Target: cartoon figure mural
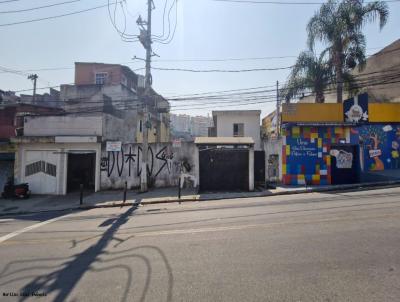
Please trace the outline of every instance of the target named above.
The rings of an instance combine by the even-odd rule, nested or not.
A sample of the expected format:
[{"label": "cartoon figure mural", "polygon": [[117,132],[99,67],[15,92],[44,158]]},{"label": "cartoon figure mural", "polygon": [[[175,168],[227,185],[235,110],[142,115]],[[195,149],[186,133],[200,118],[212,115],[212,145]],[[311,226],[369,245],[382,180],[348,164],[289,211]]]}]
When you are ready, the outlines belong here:
[{"label": "cartoon figure mural", "polygon": [[370,138],[374,144],[366,146],[369,148],[369,155],[374,159],[375,163],[376,164],[371,165],[371,170],[373,171],[377,171],[384,170],[384,164],[380,158],[378,157],[382,155],[382,151],[379,148],[379,146],[381,142],[378,136],[378,134],[373,134],[375,135],[371,135]]},{"label": "cartoon figure mural", "polygon": [[396,126],[388,124],[371,124],[369,125],[365,125],[359,128],[359,132],[360,140],[363,141],[364,157],[365,158],[364,167],[366,171],[382,171],[388,169],[396,169],[400,168],[399,152],[400,140],[400,126]]}]

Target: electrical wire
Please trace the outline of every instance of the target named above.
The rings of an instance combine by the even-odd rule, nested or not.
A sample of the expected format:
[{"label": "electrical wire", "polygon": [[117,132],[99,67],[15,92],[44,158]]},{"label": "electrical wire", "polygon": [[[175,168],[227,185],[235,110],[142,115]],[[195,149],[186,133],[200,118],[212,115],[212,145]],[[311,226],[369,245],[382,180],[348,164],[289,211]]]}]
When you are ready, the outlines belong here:
[{"label": "electrical wire", "polygon": [[168,0],[165,0],[165,2],[163,12],[163,22],[162,20],[163,27],[162,34],[160,35],[153,35],[152,37],[156,38],[160,38],[163,39],[165,32],[165,20],[166,10],[168,2]]},{"label": "electrical wire", "polygon": [[[285,5],[321,5],[325,3],[326,2],[300,2],[272,1],[263,1],[243,0],[212,0],[210,1],[217,2],[228,2],[233,3],[254,4],[266,4]],[[400,0],[383,0],[379,2],[383,2],[390,3],[399,2]],[[367,2],[363,2],[367,4],[370,3],[375,3],[375,1],[369,1]]]},{"label": "electrical wire", "polygon": [[38,10],[46,8],[48,8],[63,5],[78,2],[82,1],[80,0],[71,0],[73,1],[69,1],[57,3],[31,8],[17,10],[1,11],[0,10],[0,14],[7,14],[24,12]]},{"label": "electrical wire", "polygon": [[[177,26],[178,20],[178,9],[177,0],[175,0],[173,1],[168,13],[168,35],[164,39],[160,39],[154,38],[153,41],[157,43],[163,44],[167,44],[171,43],[174,38]],[[171,26],[170,15],[172,10],[174,6],[176,7],[175,18],[175,23],[174,28],[172,33],[172,37],[171,35],[170,24]]]},{"label": "electrical wire", "polygon": [[[217,61],[215,62],[226,61],[234,61],[257,60],[277,59],[284,58],[294,58],[298,56],[271,56],[269,57],[258,57],[238,58],[216,59],[177,59],[153,60],[153,62],[206,62],[211,61],[209,62]],[[74,69],[74,67],[49,67],[47,68],[31,69],[19,70],[22,72],[28,72],[49,71],[57,71]],[[400,51],[400,47],[392,49],[378,52],[369,56],[380,56],[384,54],[389,53]],[[134,62],[130,61],[128,62],[122,62],[117,64],[134,64]],[[366,49],[380,49],[383,47],[374,47],[370,48]],[[141,70],[144,68],[138,68],[137,70]],[[5,72],[0,72],[0,74]]]},{"label": "electrical wire", "polygon": [[189,69],[173,68],[153,67],[151,68],[155,70],[166,71],[179,71],[183,72],[204,73],[234,73],[249,72],[266,71],[270,71],[283,70],[292,68],[292,66],[287,66],[289,67],[266,68],[262,68],[246,69],[234,70],[214,69],[203,70],[193,69]]},{"label": "electrical wire", "polygon": [[72,12],[63,14],[46,17],[28,20],[15,22],[10,23],[6,23],[0,24],[0,27],[12,26],[15,25],[31,23],[41,21],[53,19],[55,19],[67,16],[78,14],[86,12],[91,11],[102,8],[107,7],[107,5],[100,5],[102,6],[98,6],[82,10]]},{"label": "electrical wire", "polygon": [[0,1],[0,4],[14,2],[21,1],[19,0],[2,0],[4,1]]}]

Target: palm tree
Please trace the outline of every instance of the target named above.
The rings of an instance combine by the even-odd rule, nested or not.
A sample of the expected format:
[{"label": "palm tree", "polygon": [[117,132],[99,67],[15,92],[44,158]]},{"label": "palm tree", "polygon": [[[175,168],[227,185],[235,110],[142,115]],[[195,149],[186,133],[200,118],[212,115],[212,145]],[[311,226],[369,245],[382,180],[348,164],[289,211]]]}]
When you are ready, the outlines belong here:
[{"label": "palm tree", "polygon": [[285,99],[288,104],[291,99],[305,92],[312,92],[315,96],[315,103],[324,103],[324,92],[329,85],[333,77],[332,68],[329,62],[324,57],[325,53],[323,53],[318,57],[311,51],[302,51],[299,55],[292,69],[286,86],[281,90],[281,94]]},{"label": "palm tree", "polygon": [[364,4],[362,0],[346,0],[339,2],[336,0],[328,0],[328,2],[323,4],[321,7],[310,20],[307,27],[309,48],[313,49],[316,40],[320,40],[328,45],[328,50],[330,59],[334,67],[337,87],[337,102],[341,104],[343,96],[344,73],[352,69],[358,64],[360,71],[364,68],[366,59],[365,54],[366,39],[362,31],[363,26],[367,23],[379,19],[379,25],[381,30],[387,22],[389,14],[388,6],[385,2],[377,1]]}]

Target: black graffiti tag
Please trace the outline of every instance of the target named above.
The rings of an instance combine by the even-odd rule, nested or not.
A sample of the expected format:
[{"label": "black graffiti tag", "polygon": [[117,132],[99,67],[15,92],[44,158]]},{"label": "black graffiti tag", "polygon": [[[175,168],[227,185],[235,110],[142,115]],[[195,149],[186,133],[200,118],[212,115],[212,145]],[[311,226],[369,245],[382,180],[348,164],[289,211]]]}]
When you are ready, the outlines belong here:
[{"label": "black graffiti tag", "polygon": [[[152,149],[151,146],[148,146],[148,159],[150,156],[150,167],[148,162],[147,167],[147,173],[149,177],[152,176],[154,165],[154,154]],[[139,145],[138,147],[137,166],[137,176],[139,177],[141,174],[142,169],[141,168],[141,163],[140,156],[142,153],[142,149]]]},{"label": "black graffiti tag", "polygon": [[135,163],[135,158],[136,154],[132,153],[132,148],[130,145],[129,149],[129,153],[125,155],[126,159],[125,158],[125,163],[128,163],[128,172],[129,178],[131,175],[131,165]]},{"label": "black graffiti tag", "polygon": [[163,164],[155,175],[156,178],[161,172],[164,168],[166,165],[169,173],[171,172],[172,160],[174,156],[173,153],[166,153],[165,151],[167,148],[167,146],[164,146],[156,155],[156,159],[163,161]]}]

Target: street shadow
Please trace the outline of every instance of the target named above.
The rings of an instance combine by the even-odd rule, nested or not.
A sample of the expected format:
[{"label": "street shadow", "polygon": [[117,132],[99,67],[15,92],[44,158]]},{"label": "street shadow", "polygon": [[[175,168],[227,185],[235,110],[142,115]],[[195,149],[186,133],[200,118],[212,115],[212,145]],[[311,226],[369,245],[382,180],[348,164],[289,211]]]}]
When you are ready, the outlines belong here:
[{"label": "street shadow", "polygon": [[[8,263],[0,274],[0,286],[14,283],[23,280],[31,280],[18,291],[24,293],[46,293],[47,295],[54,294],[55,298],[52,300],[57,302],[66,301],[73,290],[78,284],[86,272],[101,272],[113,270],[118,270],[123,271],[126,275],[126,282],[121,301],[128,301],[128,296],[132,285],[133,275],[131,267],[119,260],[135,258],[143,262],[147,272],[145,279],[144,287],[139,297],[139,301],[144,301],[148,292],[150,284],[152,272],[151,262],[148,257],[148,253],[141,255],[137,251],[141,249],[150,249],[156,252],[161,258],[166,268],[168,278],[167,283],[168,289],[166,295],[166,301],[172,301],[173,277],[172,270],[167,258],[163,251],[159,248],[155,246],[140,246],[125,250],[113,252],[107,251],[106,248],[111,247],[115,248],[124,243],[130,239],[119,239],[116,235],[121,226],[128,222],[130,218],[138,207],[140,202],[138,202],[118,217],[119,218],[104,221],[100,226],[102,227],[109,226],[109,228],[100,235],[83,240],[73,242],[71,249],[76,247],[83,242],[94,238],[99,237],[96,243],[91,245],[82,252],[71,257],[67,258],[48,258],[24,260],[20,260]],[[53,271],[47,274],[38,275],[30,274],[34,269],[48,269]],[[15,265],[23,265],[23,268],[16,270],[10,272],[10,268]],[[18,301],[24,301],[30,297],[20,296]],[[59,266],[50,263],[55,261],[63,261]],[[113,247],[111,244],[112,240],[117,242]],[[25,275],[17,277],[16,276],[21,273]],[[97,267],[100,263],[104,267]],[[28,264],[34,264],[29,267]]]}]

